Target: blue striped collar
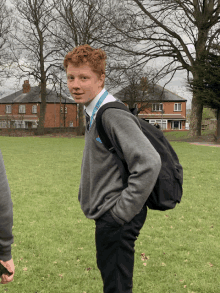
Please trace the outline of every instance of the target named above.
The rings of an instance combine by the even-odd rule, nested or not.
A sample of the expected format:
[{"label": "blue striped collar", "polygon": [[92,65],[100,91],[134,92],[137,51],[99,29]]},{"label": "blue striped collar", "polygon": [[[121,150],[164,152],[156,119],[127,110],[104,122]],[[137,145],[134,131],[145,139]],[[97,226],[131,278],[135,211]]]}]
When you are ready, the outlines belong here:
[{"label": "blue striped collar", "polygon": [[100,98],[106,90],[104,87],[99,94],[93,99],[87,107],[85,105],[84,108],[89,116],[91,117],[94,109],[96,105]]}]

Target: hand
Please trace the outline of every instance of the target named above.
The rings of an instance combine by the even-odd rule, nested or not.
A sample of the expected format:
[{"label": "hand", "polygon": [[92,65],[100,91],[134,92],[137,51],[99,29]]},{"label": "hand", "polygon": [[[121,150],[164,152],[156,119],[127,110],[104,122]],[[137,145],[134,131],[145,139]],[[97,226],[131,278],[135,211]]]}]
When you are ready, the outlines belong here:
[{"label": "hand", "polygon": [[15,271],[14,262],[13,264],[13,259],[10,260],[5,262],[1,260],[0,261],[0,262],[8,271],[13,273],[13,274],[9,276],[5,274],[4,274],[1,276],[0,277],[2,279],[0,283],[1,284],[6,284],[12,281],[13,281]]}]

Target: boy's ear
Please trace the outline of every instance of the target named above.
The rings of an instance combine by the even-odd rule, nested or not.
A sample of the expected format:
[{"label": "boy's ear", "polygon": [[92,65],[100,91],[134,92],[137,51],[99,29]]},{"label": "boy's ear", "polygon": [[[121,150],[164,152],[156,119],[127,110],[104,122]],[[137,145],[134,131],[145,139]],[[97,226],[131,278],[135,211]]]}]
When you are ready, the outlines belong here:
[{"label": "boy's ear", "polygon": [[105,74],[102,74],[101,77],[102,83],[105,79]]},{"label": "boy's ear", "polygon": [[99,80],[101,85],[103,85],[105,81],[105,74],[103,74],[101,75]]}]

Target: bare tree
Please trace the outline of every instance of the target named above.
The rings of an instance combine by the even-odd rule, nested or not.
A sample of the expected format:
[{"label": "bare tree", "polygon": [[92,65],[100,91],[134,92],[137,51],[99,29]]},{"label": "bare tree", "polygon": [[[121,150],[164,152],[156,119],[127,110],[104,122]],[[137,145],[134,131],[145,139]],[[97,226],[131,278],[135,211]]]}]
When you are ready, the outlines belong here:
[{"label": "bare tree", "polygon": [[14,56],[14,60],[23,74],[20,75],[20,78],[24,76],[33,76],[35,80],[39,82],[41,87],[41,99],[38,130],[39,135],[44,133],[44,125],[46,109],[46,97],[47,95],[46,88],[49,77],[53,75],[50,71],[53,66],[52,62],[53,56],[58,50],[54,45],[52,36],[48,30],[52,25],[53,19],[49,16],[54,5],[49,2],[51,1],[39,0],[12,0],[18,14],[15,20],[17,30],[12,35],[14,41],[11,45],[12,51]]},{"label": "bare tree", "polygon": [[[53,0],[47,1],[43,0],[39,1],[35,0],[12,0],[18,15],[13,25],[18,29],[12,35],[13,41],[11,48],[14,55],[14,60],[22,72],[20,78],[28,76],[33,76],[36,81],[40,82],[41,88],[41,102],[38,132],[42,134],[44,127],[44,120],[46,108],[46,87],[47,83],[51,83],[60,87],[60,81],[65,74],[63,66],[63,60],[66,53],[75,47],[84,44],[88,44],[97,47],[104,47],[97,42],[106,34],[110,35],[112,26],[97,14],[97,10],[106,14],[105,0]],[[79,104],[79,110],[78,114],[79,122],[78,134],[82,136],[84,129],[83,124],[83,106]],[[58,70],[60,70],[59,76],[56,75]]]},{"label": "bare tree", "polygon": [[[56,11],[56,29],[50,32],[57,37],[57,45],[60,49],[59,54],[61,71],[63,59],[67,52],[72,50],[75,47],[80,45],[87,44],[97,48],[103,48],[105,51],[109,48],[101,43],[102,39],[107,38],[112,39],[112,43],[116,38],[115,32],[113,32],[111,24],[107,22],[105,17],[100,17],[97,11],[103,15],[108,14],[109,6],[111,1],[101,0],[53,0]],[[78,135],[82,135],[84,130],[83,121],[83,107],[80,103],[78,110],[79,124]],[[108,64],[106,72],[106,83],[109,87],[115,79],[110,77],[111,73],[110,67]],[[114,7],[118,7],[120,3],[116,3]],[[109,51],[108,60],[112,56]],[[108,49],[111,51],[111,48]],[[106,63],[110,64],[111,62]]]},{"label": "bare tree", "polygon": [[[85,3],[81,1],[75,0],[53,0],[54,6],[56,10],[56,30],[50,31],[56,38],[57,45],[60,49],[59,53],[60,63],[60,69],[63,70],[63,61],[64,57],[68,51],[70,51],[75,47],[84,44],[92,44],[92,36],[99,31],[99,27],[100,21],[99,22],[96,15],[94,12],[94,7],[98,5],[100,1],[94,1],[90,0]],[[84,133],[83,110],[83,105],[79,103],[78,112],[78,118],[79,124],[78,131],[77,135],[81,135]],[[97,4],[94,2],[98,2]]]},{"label": "bare tree", "polygon": [[[126,30],[120,25],[114,22],[114,18],[110,13],[106,20],[109,21],[121,37],[120,42],[112,43],[107,39],[103,39],[103,44],[113,47],[127,55],[134,55],[139,56],[142,62],[148,62],[160,57],[167,58],[166,65],[160,69],[171,74],[171,80],[177,70],[184,70],[188,73],[186,77],[189,81],[190,72],[195,80],[198,78],[198,74],[196,64],[204,54],[204,52],[208,53],[214,44],[219,44],[220,27],[219,23],[220,19],[220,0],[154,0],[150,1],[146,0],[121,0],[126,8]],[[190,126],[190,136],[201,136],[201,127],[203,104],[196,92],[193,92],[192,106]],[[131,39],[132,45],[127,47],[125,41]]]},{"label": "bare tree", "polygon": [[157,74],[156,70],[155,70],[150,67],[147,68],[143,65],[137,67],[136,62],[136,58],[134,58],[125,63],[119,63],[118,65],[114,64],[112,66],[114,69],[115,76],[117,76],[117,85],[123,88],[117,94],[116,96],[128,104],[129,109],[137,108],[137,114],[145,110],[151,106],[153,96],[154,100],[161,103],[164,97],[163,90],[157,92],[155,87]]},{"label": "bare tree", "polygon": [[[7,68],[8,68],[10,64],[10,60],[8,58],[8,48],[9,44],[8,41],[8,37],[11,27],[11,21],[10,10],[6,5],[6,1],[4,0],[2,0],[0,4],[0,73],[1,79],[5,76],[7,72]],[[0,81],[1,84],[1,80]]]}]

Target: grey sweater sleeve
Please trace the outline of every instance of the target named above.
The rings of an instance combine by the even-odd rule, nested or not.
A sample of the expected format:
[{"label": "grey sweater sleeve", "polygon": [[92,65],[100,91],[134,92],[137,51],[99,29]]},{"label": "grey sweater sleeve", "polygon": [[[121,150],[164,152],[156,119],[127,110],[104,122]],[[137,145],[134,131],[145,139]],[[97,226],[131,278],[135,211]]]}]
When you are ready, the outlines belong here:
[{"label": "grey sweater sleeve", "polygon": [[127,164],[130,175],[128,179],[128,187],[123,190],[117,202],[110,211],[116,221],[122,224],[125,222],[130,222],[136,214],[138,214],[152,191],[155,184],[161,168],[161,159],[158,153],[147,138],[143,133],[137,118],[133,115],[123,110],[109,108],[104,112],[102,118],[103,126],[113,145],[117,145],[124,157]]},{"label": "grey sweater sleeve", "polygon": [[1,150],[0,153],[0,260],[7,261],[11,259],[12,258],[11,251],[11,245],[13,242],[12,228],[13,224],[13,204],[11,198],[11,194],[6,174],[6,172],[2,155]]}]

